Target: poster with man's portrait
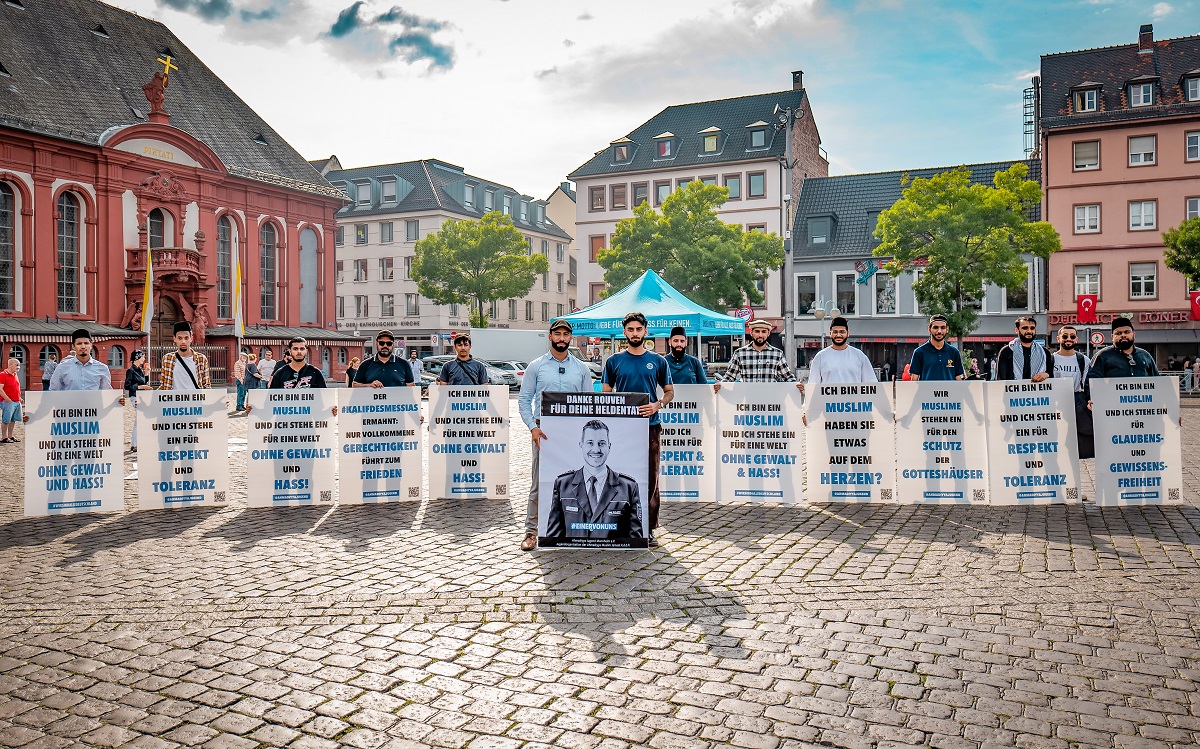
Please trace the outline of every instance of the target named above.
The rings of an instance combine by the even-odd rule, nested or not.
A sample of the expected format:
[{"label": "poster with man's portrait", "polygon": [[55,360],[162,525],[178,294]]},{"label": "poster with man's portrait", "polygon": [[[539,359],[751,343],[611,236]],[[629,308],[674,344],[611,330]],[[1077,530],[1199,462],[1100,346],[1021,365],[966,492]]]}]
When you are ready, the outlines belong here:
[{"label": "poster with man's portrait", "polygon": [[544,393],[540,426],[547,437],[541,444],[539,471],[539,548],[584,548],[647,549],[650,532],[648,512],[648,461],[649,419],[638,414],[638,407],[650,403],[647,394],[619,393]]}]

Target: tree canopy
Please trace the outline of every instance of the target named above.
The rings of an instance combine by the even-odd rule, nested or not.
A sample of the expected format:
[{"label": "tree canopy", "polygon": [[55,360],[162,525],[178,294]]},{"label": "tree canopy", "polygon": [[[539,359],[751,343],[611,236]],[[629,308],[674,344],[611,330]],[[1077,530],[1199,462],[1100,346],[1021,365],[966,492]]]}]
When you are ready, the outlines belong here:
[{"label": "tree canopy", "polygon": [[905,188],[899,201],[879,215],[875,234],[881,241],[873,255],[892,258],[883,267],[894,276],[924,265],[912,289],[924,312],[946,314],[951,334],[960,340],[978,326],[978,316],[971,303],[981,300],[986,284],[1015,288],[1027,283],[1028,273],[1023,253],[1045,259],[1062,247],[1058,233],[1048,222],[1030,220],[1030,215],[1041,200],[1041,187],[1037,181],[1027,179],[1028,166],[1018,162],[1006,170],[994,173],[993,185],[971,184],[971,171],[964,167],[925,178],[904,178]]},{"label": "tree canopy", "polygon": [[447,220],[437,232],[430,234],[416,243],[415,254],[411,272],[421,294],[438,304],[472,304],[471,323],[473,327],[488,327],[488,314],[484,306],[498,300],[521,297],[529,293],[538,275],[548,271],[548,259],[542,254],[530,254],[528,241],[514,226],[511,217],[498,211],[486,213],[478,220]]},{"label": "tree canopy", "polygon": [[1189,280],[1189,288],[1200,288],[1200,216],[1186,220],[1177,227],[1166,231],[1162,234],[1165,247],[1164,260],[1166,266],[1183,274]]},{"label": "tree canopy", "polygon": [[777,235],[760,232],[746,232],[740,225],[722,223],[715,210],[728,200],[728,189],[696,180],[666,197],[660,214],[646,202],[634,207],[634,217],[618,222],[610,248],[599,253],[597,261],[605,271],[605,281],[613,289],[623,288],[651,268],[691,300],[711,309],[735,308],[747,303],[760,304],[764,297],[755,284],[781,265],[783,258],[783,242]]}]

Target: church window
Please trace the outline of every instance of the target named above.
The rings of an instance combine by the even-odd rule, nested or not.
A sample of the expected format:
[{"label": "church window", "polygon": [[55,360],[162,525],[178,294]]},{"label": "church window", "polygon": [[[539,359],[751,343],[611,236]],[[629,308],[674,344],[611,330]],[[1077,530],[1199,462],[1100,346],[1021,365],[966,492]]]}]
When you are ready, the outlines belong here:
[{"label": "church window", "polygon": [[150,249],[159,249],[165,247],[165,218],[162,209],[156,208],[149,212],[148,219],[148,241]]},{"label": "church window", "polygon": [[268,223],[263,225],[260,231],[260,274],[261,282],[260,305],[260,315],[263,320],[275,320],[277,316],[276,309],[277,239],[276,227],[272,224]]},{"label": "church window", "polygon": [[0,182],[0,310],[14,310],[15,264],[15,237],[16,215],[14,193],[10,186]]},{"label": "church window", "polygon": [[80,208],[78,198],[70,192],[63,192],[57,202],[58,215],[57,222],[57,250],[59,267],[57,276],[58,312],[66,314],[77,314],[80,310],[80,268],[81,262],[80,219]]},{"label": "church window", "polygon": [[229,319],[233,317],[232,306],[232,266],[233,236],[232,223],[228,216],[223,216],[218,220],[217,243],[217,318]]}]

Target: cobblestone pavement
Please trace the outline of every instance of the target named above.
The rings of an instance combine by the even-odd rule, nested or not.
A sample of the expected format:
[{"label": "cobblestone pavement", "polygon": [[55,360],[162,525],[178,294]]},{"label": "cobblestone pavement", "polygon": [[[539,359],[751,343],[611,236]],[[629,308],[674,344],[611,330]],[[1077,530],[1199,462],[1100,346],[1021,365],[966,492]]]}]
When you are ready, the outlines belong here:
[{"label": "cobblestone pavement", "polygon": [[[811,507],[702,503],[665,505],[663,547],[647,552],[518,551],[527,485],[527,432],[514,420],[513,501],[417,501],[390,506],[250,510],[240,507],[132,513],[132,480],[125,514],[22,519],[19,445],[0,466],[0,746],[409,747],[872,747],[1193,747],[1200,744],[1200,490],[1200,410],[1185,410],[1187,505],[1170,507],[969,508],[837,505]],[[236,443],[229,457],[235,484],[246,480]],[[245,419],[233,419],[235,436],[244,436]]]}]

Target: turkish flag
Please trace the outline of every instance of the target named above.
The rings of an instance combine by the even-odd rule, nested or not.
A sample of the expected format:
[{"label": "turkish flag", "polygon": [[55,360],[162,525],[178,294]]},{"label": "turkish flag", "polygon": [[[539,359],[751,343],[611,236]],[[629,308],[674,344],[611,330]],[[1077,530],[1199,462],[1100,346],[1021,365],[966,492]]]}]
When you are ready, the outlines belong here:
[{"label": "turkish flag", "polygon": [[[1094,294],[1083,294],[1077,296],[1077,322],[1080,324],[1093,324],[1098,322],[1097,317],[1097,307],[1098,295]],[[1193,304],[1193,310],[1197,309]]]},{"label": "turkish flag", "polygon": [[1200,291],[1190,291],[1189,294],[1191,311],[1190,320],[1200,320]]}]

